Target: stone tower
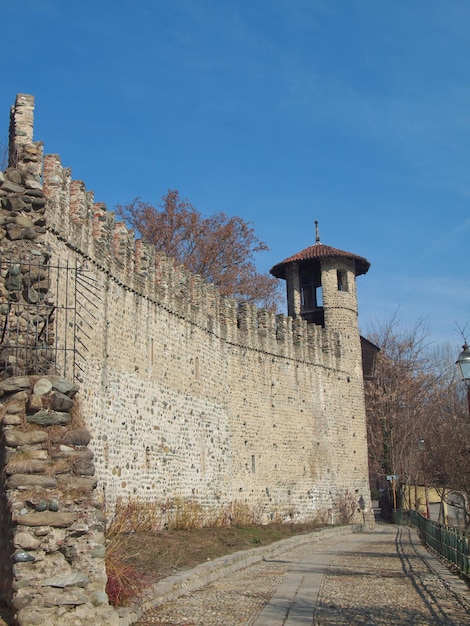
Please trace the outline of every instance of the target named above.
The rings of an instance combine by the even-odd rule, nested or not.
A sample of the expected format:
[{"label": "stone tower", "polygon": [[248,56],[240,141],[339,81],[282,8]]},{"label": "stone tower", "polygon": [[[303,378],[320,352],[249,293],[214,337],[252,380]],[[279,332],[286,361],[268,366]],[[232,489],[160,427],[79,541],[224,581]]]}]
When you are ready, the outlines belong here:
[{"label": "stone tower", "polygon": [[358,322],[358,310],[356,288],[356,277],[366,273],[371,264],[363,257],[322,244],[318,233],[318,222],[316,222],[316,240],[315,244],[293,255],[271,268],[270,273],[276,277],[286,280],[287,290],[288,315],[295,319],[300,318],[333,332],[338,332],[346,341],[342,342],[342,359],[351,377],[357,377],[362,385],[362,367],[361,344]]}]

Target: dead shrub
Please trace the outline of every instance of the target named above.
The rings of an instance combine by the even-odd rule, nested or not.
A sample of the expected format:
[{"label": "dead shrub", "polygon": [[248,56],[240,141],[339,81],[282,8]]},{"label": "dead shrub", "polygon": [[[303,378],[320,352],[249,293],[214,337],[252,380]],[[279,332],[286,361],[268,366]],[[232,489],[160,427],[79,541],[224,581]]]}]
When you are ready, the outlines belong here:
[{"label": "dead shrub", "polygon": [[347,490],[338,497],[336,503],[336,507],[338,512],[340,524],[350,524],[352,521],[355,515],[357,507],[357,499],[355,495],[348,490]]},{"label": "dead shrub", "polygon": [[114,606],[122,606],[126,604],[134,597],[138,596],[141,591],[143,583],[143,576],[133,567],[126,562],[125,549],[122,540],[122,535],[115,535],[107,540],[105,561],[107,576],[106,590],[110,603]]}]

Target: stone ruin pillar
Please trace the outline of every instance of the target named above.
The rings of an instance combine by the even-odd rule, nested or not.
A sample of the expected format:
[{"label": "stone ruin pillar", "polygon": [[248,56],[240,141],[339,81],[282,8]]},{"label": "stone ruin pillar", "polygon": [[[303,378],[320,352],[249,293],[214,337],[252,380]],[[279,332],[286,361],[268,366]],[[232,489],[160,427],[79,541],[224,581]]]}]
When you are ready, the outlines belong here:
[{"label": "stone ruin pillar", "polygon": [[0,382],[1,437],[0,442],[0,528],[0,601],[10,614],[11,623],[23,626],[92,624],[106,626],[119,624],[118,615],[108,603],[106,588],[104,517],[103,504],[95,493],[96,480],[92,453],[88,446],[90,435],[82,422],[76,400],[77,386],[58,376],[12,377]]}]

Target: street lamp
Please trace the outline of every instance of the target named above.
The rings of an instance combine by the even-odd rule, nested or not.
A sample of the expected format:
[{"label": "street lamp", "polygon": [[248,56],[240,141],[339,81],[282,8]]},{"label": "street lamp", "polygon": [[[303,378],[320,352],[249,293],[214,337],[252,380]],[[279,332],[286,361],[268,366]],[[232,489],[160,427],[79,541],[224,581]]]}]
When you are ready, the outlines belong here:
[{"label": "street lamp", "polygon": [[470,414],[470,351],[469,347],[466,342],[462,345],[463,351],[459,355],[456,364],[458,365],[462,379],[467,387],[467,397],[469,412]]},{"label": "street lamp", "polygon": [[429,501],[428,493],[427,476],[426,458],[425,457],[426,451],[426,447],[424,439],[421,436],[418,441],[418,448],[422,454],[422,463],[424,483],[425,493],[426,516],[428,520],[430,518]]}]

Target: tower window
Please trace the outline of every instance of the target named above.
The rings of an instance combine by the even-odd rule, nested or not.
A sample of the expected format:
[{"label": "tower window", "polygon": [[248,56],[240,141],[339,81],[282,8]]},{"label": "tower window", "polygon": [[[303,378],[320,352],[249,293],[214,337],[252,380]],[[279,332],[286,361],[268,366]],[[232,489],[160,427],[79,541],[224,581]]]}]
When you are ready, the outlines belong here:
[{"label": "tower window", "polygon": [[341,270],[337,270],[337,279],[338,291],[348,291],[347,277],[345,272]]},{"label": "tower window", "polygon": [[300,284],[301,304],[302,312],[311,311],[322,305],[321,296],[321,284],[319,278],[310,266],[304,266],[300,272]]}]

